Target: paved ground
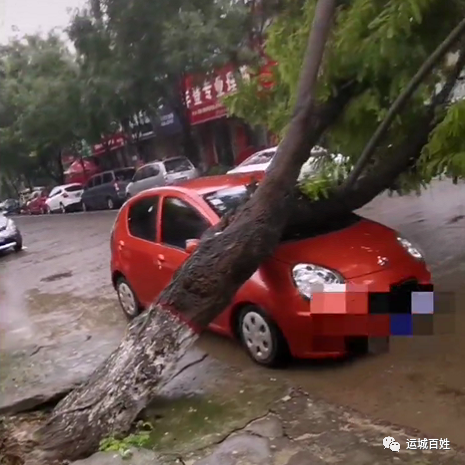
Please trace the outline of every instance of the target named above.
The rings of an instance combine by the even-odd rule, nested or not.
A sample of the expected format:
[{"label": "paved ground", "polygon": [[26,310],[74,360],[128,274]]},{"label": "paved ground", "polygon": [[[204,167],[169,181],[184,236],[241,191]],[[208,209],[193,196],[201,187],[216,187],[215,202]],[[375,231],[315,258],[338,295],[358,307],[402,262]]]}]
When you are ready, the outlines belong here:
[{"label": "paved ground", "polygon": [[[274,378],[292,383],[328,400],[355,408],[367,414],[421,430],[431,437],[443,437],[465,447],[465,437],[462,433],[465,421],[465,374],[462,361],[465,354],[465,320],[463,283],[465,276],[465,187],[439,182],[420,197],[396,198],[380,198],[364,209],[364,215],[395,227],[417,241],[425,251],[439,289],[454,291],[453,304],[443,299],[440,310],[455,308],[455,313],[442,318],[434,336],[395,339],[389,354],[345,364],[297,363],[288,370],[273,373]],[[30,358],[47,361],[47,350],[61,345],[61,338],[67,338],[62,352],[69,354],[78,353],[84,346],[90,350],[89,363],[98,363],[91,345],[103,346],[101,354],[114,348],[124,328],[125,323],[118,310],[109,277],[109,234],[115,215],[112,211],[95,213],[19,218],[17,222],[23,231],[28,250],[17,256],[2,257],[0,263],[0,285],[8,291],[7,301],[2,302],[0,328],[8,326],[0,341],[3,349],[20,349]],[[213,336],[206,336],[201,343],[201,347],[231,365],[240,367],[243,372],[262,374],[235,345]],[[22,372],[7,375],[20,386]],[[77,363],[73,372],[78,379],[82,371]],[[203,377],[204,371],[200,366],[197,377]]]}]

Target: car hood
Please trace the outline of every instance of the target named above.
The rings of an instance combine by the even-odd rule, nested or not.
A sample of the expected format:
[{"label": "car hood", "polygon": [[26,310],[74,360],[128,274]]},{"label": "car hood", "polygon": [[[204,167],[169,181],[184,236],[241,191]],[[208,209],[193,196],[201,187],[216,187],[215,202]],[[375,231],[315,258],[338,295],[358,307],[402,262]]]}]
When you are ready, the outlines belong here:
[{"label": "car hood", "polygon": [[276,249],[275,258],[291,265],[299,263],[309,263],[322,266],[337,271],[347,279],[362,276],[386,269],[402,261],[413,259],[397,241],[397,232],[387,227],[375,222],[361,218],[360,220],[343,229],[312,237],[284,242]]},{"label": "car hood", "polygon": [[262,164],[257,164],[253,165],[239,166],[233,169],[228,171],[227,174],[245,173],[256,172],[266,171],[270,164],[271,163],[266,163]]},{"label": "car hood", "polygon": [[[242,166],[239,166],[227,172],[227,174],[247,173],[258,172],[266,172],[269,168],[272,162],[267,162],[269,163]],[[315,167],[312,161],[307,161],[302,167],[301,171],[299,175],[299,180],[312,174],[316,171]]]}]

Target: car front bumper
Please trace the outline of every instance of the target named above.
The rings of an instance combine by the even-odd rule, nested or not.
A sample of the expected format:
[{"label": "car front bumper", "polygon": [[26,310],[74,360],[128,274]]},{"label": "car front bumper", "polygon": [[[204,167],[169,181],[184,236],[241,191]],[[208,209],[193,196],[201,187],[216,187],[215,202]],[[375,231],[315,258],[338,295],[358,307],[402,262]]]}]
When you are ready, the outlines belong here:
[{"label": "car front bumper", "polygon": [[0,232],[0,252],[11,249],[18,245],[22,243],[22,239],[21,235],[19,231],[15,231],[17,232],[7,234],[4,232]]},{"label": "car front bumper", "polygon": [[[403,310],[396,308],[397,304],[391,305],[389,310],[384,308],[383,302],[389,300],[390,290],[397,285],[414,280],[422,290],[432,292],[431,276],[425,265],[420,262],[407,266],[394,268],[353,279],[349,281],[345,292],[315,294],[311,302],[305,301],[300,297],[293,299],[292,306],[295,310],[286,322],[280,326],[288,340],[291,352],[296,358],[322,358],[339,357],[348,354],[348,346],[353,340],[374,338],[379,339],[388,338],[393,335],[392,330],[393,315],[405,312],[405,304]],[[422,292],[417,290],[407,291],[407,299],[411,299],[412,292]],[[403,315],[408,319],[413,315]],[[411,314],[416,312],[411,308]]]}]

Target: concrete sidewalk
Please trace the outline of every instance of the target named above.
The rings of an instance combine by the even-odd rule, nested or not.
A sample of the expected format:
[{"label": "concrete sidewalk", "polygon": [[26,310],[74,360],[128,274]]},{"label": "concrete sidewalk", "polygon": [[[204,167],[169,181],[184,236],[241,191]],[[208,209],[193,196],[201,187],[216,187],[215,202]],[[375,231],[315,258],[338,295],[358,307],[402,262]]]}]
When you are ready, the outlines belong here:
[{"label": "concrete sidewalk", "polygon": [[[119,454],[110,452],[100,452],[85,460],[75,462],[74,465],[122,465],[126,464],[139,465],[165,465],[177,463],[187,465],[316,465],[333,464],[356,465],[465,465],[465,455],[450,444],[451,450],[407,450],[407,440],[424,438],[419,432],[407,432],[401,428],[374,422],[353,412],[318,401],[312,400],[305,392],[293,391],[274,403],[266,414],[216,440],[211,440],[208,445],[182,453],[174,451],[162,453],[145,450],[132,450],[130,457],[123,459]],[[383,447],[382,441],[385,436],[392,436],[401,446],[399,453]]]},{"label": "concrete sidewalk", "polygon": [[[327,464],[366,465],[465,465],[465,454],[452,444],[442,444],[450,449],[429,450],[430,441],[423,441],[429,449],[421,450],[407,449],[407,443],[416,442],[426,438],[422,433],[375,421],[353,411],[313,398],[308,393],[285,386],[275,379],[252,372],[232,374],[233,368],[218,367],[217,361],[209,360],[215,372],[224,370],[216,382],[198,387],[197,394],[182,395],[174,399],[164,398],[146,412],[146,419],[154,426],[150,441],[141,449],[131,449],[122,453],[100,452],[85,460],[75,462],[75,465],[169,465],[173,464],[192,465],[322,465]],[[383,447],[383,437],[392,436],[400,445],[399,453]],[[166,391],[176,395],[176,388],[172,386]],[[448,438],[428,438],[434,440]]]}]

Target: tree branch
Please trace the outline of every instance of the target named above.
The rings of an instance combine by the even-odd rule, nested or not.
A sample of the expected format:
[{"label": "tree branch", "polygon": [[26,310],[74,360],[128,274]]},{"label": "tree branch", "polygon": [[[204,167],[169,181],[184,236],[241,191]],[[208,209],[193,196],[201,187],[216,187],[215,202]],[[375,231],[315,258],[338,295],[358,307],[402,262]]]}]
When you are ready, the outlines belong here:
[{"label": "tree branch", "polygon": [[364,206],[386,189],[390,187],[396,178],[413,162],[418,160],[431,132],[444,118],[444,114],[438,115],[437,110],[444,106],[448,100],[458,78],[465,67],[465,47],[463,47],[456,63],[449,72],[443,87],[432,99],[424,116],[418,119],[417,128],[394,152],[390,157],[382,160],[376,165],[364,176],[359,178],[349,189],[343,184],[335,188],[329,193],[328,197],[309,204],[296,203],[294,206],[308,205],[305,210],[293,211],[290,216],[288,227],[292,227],[294,217],[298,224],[303,216],[314,228],[318,228],[332,219],[345,215]]},{"label": "tree branch", "polygon": [[456,42],[462,37],[465,32],[465,19],[463,19],[452,31],[447,37],[428,58],[411,80],[407,86],[394,102],[383,120],[365,147],[360,157],[344,184],[346,190],[350,189],[357,180],[362,172],[368,164],[371,158],[375,152],[381,140],[387,132],[394,119],[403,109],[408,101],[424,80],[427,75],[432,71],[437,64],[447,53]]}]

